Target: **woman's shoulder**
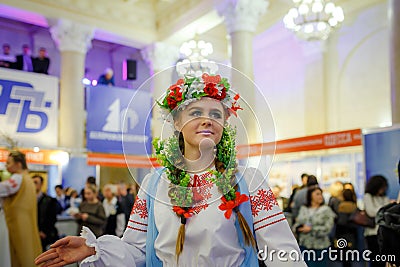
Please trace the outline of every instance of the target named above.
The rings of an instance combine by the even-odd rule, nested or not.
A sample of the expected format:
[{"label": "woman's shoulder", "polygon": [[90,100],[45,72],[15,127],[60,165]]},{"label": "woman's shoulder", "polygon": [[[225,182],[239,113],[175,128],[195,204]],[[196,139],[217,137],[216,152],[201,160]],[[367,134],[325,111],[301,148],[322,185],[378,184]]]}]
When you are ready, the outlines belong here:
[{"label": "woman's shoulder", "polygon": [[369,193],[365,193],[363,199],[366,200],[367,199],[368,200],[372,199],[373,195],[372,195]]},{"label": "woman's shoulder", "polygon": [[338,212],[341,213],[350,213],[354,212],[357,208],[357,207],[356,203],[349,201],[343,201],[339,204],[338,208]]},{"label": "woman's shoulder", "polygon": [[267,181],[266,178],[259,169],[252,167],[250,167],[238,166],[237,170],[238,170],[239,177],[236,177],[239,179],[244,178],[248,187],[249,192],[251,193],[257,190],[261,187],[268,187]]},{"label": "woman's shoulder", "polygon": [[336,216],[333,210],[327,205],[323,205],[319,208],[319,212],[329,215],[332,215],[334,217]]},{"label": "woman's shoulder", "polygon": [[151,171],[147,174],[145,176],[139,185],[140,185],[140,188],[146,188],[157,181],[158,181],[161,176],[166,175],[165,172],[166,169],[164,168],[160,168],[156,169],[151,169]]}]

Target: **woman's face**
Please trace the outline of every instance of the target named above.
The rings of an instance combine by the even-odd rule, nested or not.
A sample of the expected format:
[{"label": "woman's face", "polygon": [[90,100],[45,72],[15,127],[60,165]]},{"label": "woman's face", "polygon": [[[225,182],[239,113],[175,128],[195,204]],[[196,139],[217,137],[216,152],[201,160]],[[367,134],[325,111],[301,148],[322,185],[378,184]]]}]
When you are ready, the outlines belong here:
[{"label": "woman's face", "polygon": [[84,195],[86,200],[90,202],[94,200],[96,198],[96,194],[89,188],[85,188],[84,191]]},{"label": "woman's face", "polygon": [[107,187],[103,189],[103,194],[106,199],[111,199],[113,198],[113,194],[111,188]]},{"label": "woman's face", "polygon": [[384,196],[387,190],[387,186],[385,185],[383,185],[379,190],[377,195],[380,196]]},{"label": "woman's face", "polygon": [[175,123],[175,127],[177,130],[182,132],[185,142],[185,151],[192,149],[200,150],[200,146],[203,148],[214,147],[221,139],[225,117],[225,112],[222,104],[217,100],[210,98],[203,98],[188,105],[184,110],[179,113]]},{"label": "woman's face", "polygon": [[6,164],[6,168],[9,173],[13,174],[17,172],[21,169],[20,164],[16,163],[13,158],[14,157],[9,156],[7,159]]},{"label": "woman's face", "polygon": [[323,196],[321,190],[317,189],[318,190],[313,191],[311,196],[312,202],[313,202],[320,205],[323,204]]}]

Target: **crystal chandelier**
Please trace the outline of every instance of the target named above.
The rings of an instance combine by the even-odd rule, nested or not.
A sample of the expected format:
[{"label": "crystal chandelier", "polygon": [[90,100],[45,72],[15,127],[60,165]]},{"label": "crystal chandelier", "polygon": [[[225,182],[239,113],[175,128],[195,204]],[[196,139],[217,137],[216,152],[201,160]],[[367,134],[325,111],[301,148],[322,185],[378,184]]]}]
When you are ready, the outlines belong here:
[{"label": "crystal chandelier", "polygon": [[196,34],[195,38],[187,42],[184,42],[180,48],[180,53],[186,57],[177,63],[176,68],[179,75],[193,75],[200,76],[203,72],[214,73],[218,70],[216,63],[205,58],[213,53],[213,47],[211,43],[202,40],[198,40],[198,36]]},{"label": "crystal chandelier", "polygon": [[293,0],[295,7],[290,9],[283,19],[285,27],[295,32],[296,35],[302,39],[309,41],[316,40],[326,40],[331,32],[340,25],[344,18],[343,9],[339,6],[335,6],[335,4],[328,0]]}]

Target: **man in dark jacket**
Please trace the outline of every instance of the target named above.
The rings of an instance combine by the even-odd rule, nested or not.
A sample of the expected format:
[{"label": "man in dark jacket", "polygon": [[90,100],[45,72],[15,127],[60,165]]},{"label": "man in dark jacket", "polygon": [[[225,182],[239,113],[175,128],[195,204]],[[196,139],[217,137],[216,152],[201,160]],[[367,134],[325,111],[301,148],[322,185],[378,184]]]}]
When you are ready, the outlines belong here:
[{"label": "man in dark jacket", "polygon": [[55,242],[58,238],[58,232],[55,226],[57,219],[57,213],[59,209],[57,199],[53,198],[42,192],[43,177],[39,175],[34,175],[32,178],[34,182],[36,189],[38,204],[38,221],[39,233],[41,240],[43,251],[46,251],[47,246]]},{"label": "man in dark jacket", "polygon": [[23,53],[19,55],[16,56],[16,60],[15,67],[16,69],[25,71],[32,72],[33,70],[33,63],[34,59],[31,55],[31,51],[29,46],[25,44],[22,47]]},{"label": "man in dark jacket", "polygon": [[39,54],[38,57],[34,58],[33,65],[33,71],[36,73],[48,74],[49,64],[50,66],[50,60],[47,56],[47,52],[45,48],[43,47],[42,46],[39,50]]}]

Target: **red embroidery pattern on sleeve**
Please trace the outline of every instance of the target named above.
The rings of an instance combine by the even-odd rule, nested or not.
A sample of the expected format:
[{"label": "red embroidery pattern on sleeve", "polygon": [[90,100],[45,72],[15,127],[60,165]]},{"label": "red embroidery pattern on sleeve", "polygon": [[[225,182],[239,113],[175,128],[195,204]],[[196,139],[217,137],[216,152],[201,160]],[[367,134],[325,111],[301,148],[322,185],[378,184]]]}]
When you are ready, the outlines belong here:
[{"label": "red embroidery pattern on sleeve", "polygon": [[140,216],[140,218],[145,219],[148,217],[148,213],[147,208],[146,201],[145,199],[141,199],[138,197],[137,196],[134,205],[132,209],[131,214],[136,214]]},{"label": "red embroidery pattern on sleeve", "polygon": [[[132,220],[129,220],[128,226],[127,226],[128,228],[142,232],[147,232],[147,226],[148,226],[147,224]],[[137,228],[140,227],[141,227],[145,229]]]},{"label": "red embroidery pattern on sleeve", "polygon": [[264,228],[269,226],[280,222],[286,220],[286,219],[284,216],[283,212],[278,212],[276,213],[259,220],[254,222],[254,231],[257,231]]},{"label": "red embroidery pattern on sleeve", "polygon": [[278,204],[270,188],[267,192],[265,189],[259,189],[256,195],[254,195],[250,196],[252,214],[254,217],[257,216],[260,211],[265,210],[267,211],[272,210],[273,207],[278,205]]}]

